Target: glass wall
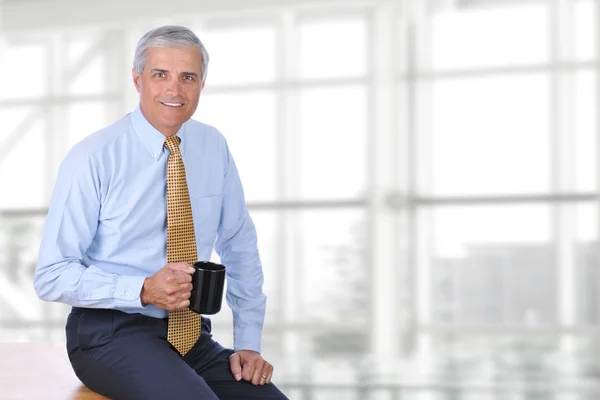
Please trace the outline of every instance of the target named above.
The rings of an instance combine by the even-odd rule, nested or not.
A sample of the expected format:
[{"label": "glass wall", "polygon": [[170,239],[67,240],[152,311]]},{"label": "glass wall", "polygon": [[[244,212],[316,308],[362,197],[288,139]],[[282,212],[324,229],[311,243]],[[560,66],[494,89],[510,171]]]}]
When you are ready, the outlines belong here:
[{"label": "glass wall", "polygon": [[[600,8],[595,0],[488,1],[370,1],[307,5],[291,2],[205,13],[190,1],[190,13],[156,18],[150,14],[120,25],[106,21],[22,29],[8,20],[0,24],[0,198],[0,341],[63,341],[67,305],[40,302],[33,291],[31,281],[48,204],[59,163],[73,144],[131,111],[138,101],[131,79],[132,52],[139,37],[153,26],[170,22],[194,28],[212,55],[206,85],[194,118],[217,127],[226,137],[236,160],[259,237],[268,306],[263,338],[264,357],[275,363],[277,379],[292,399],[531,400],[591,400],[600,396],[598,229],[598,61],[597,20]],[[226,307],[212,319],[217,341],[232,346],[231,314]],[[4,7],[25,18],[27,12],[14,0],[3,0]]]}]

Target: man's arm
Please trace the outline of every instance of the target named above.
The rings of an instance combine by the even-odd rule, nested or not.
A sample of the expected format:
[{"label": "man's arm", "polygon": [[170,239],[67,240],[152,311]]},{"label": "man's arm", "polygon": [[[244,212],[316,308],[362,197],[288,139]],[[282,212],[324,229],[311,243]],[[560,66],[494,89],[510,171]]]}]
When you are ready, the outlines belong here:
[{"label": "man's arm", "polygon": [[264,282],[262,267],[257,246],[257,234],[252,220],[248,212],[241,182],[235,163],[228,149],[222,202],[221,217],[215,248],[227,270],[227,290],[226,299],[233,312],[234,350],[253,350],[260,353],[261,349],[261,339],[266,307],[266,297],[261,290]]},{"label": "man's arm", "polygon": [[70,151],[60,167],[53,193],[42,237],[34,279],[34,287],[37,294],[42,300],[62,302],[74,306],[93,308],[143,308],[140,299],[140,294],[145,277],[141,276],[124,276],[105,272],[93,265],[86,266],[81,263],[85,253],[90,246],[96,233],[101,203],[100,180],[98,171],[91,158],[83,149],[77,147]]}]

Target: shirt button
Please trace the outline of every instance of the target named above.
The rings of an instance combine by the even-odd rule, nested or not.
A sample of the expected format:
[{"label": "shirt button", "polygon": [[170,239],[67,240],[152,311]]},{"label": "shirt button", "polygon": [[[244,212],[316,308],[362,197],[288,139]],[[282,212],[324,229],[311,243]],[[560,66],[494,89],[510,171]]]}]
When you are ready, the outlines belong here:
[{"label": "shirt button", "polygon": [[154,153],[154,158],[157,158],[158,157],[158,153]]},{"label": "shirt button", "polygon": [[130,291],[126,291],[125,294],[126,296],[130,296]]}]

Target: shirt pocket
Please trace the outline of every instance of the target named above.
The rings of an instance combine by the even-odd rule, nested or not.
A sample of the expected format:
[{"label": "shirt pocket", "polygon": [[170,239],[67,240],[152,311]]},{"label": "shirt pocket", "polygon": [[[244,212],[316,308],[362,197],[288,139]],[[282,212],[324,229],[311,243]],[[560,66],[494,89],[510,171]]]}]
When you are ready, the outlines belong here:
[{"label": "shirt pocket", "polygon": [[210,196],[196,197],[194,203],[195,209],[193,209],[194,225],[197,242],[200,245],[212,246],[215,241],[220,219],[222,196],[220,195],[214,195]]}]

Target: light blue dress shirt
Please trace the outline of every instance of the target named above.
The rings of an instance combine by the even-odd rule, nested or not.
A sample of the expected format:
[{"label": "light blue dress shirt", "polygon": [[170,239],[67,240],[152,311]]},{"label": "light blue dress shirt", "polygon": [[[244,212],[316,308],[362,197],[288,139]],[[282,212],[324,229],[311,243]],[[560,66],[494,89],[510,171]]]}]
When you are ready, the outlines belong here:
[{"label": "light blue dress shirt", "polygon": [[[35,293],[43,300],[62,302],[76,307],[117,309],[129,313],[139,313],[164,319],[169,313],[155,306],[141,304],[140,294],[144,280],[166,265],[166,181],[169,150],[164,147],[165,136],[147,122],[139,107],[112,125],[88,136],[70,150],[60,166],[43,233],[34,280]],[[234,350],[248,349],[260,352],[266,302],[262,289],[264,281],[255,228],[247,209],[237,168],[222,134],[213,127],[190,119],[178,131],[192,207],[198,255],[198,260],[210,260],[213,247],[227,269],[227,287],[226,300],[233,313]]]}]

